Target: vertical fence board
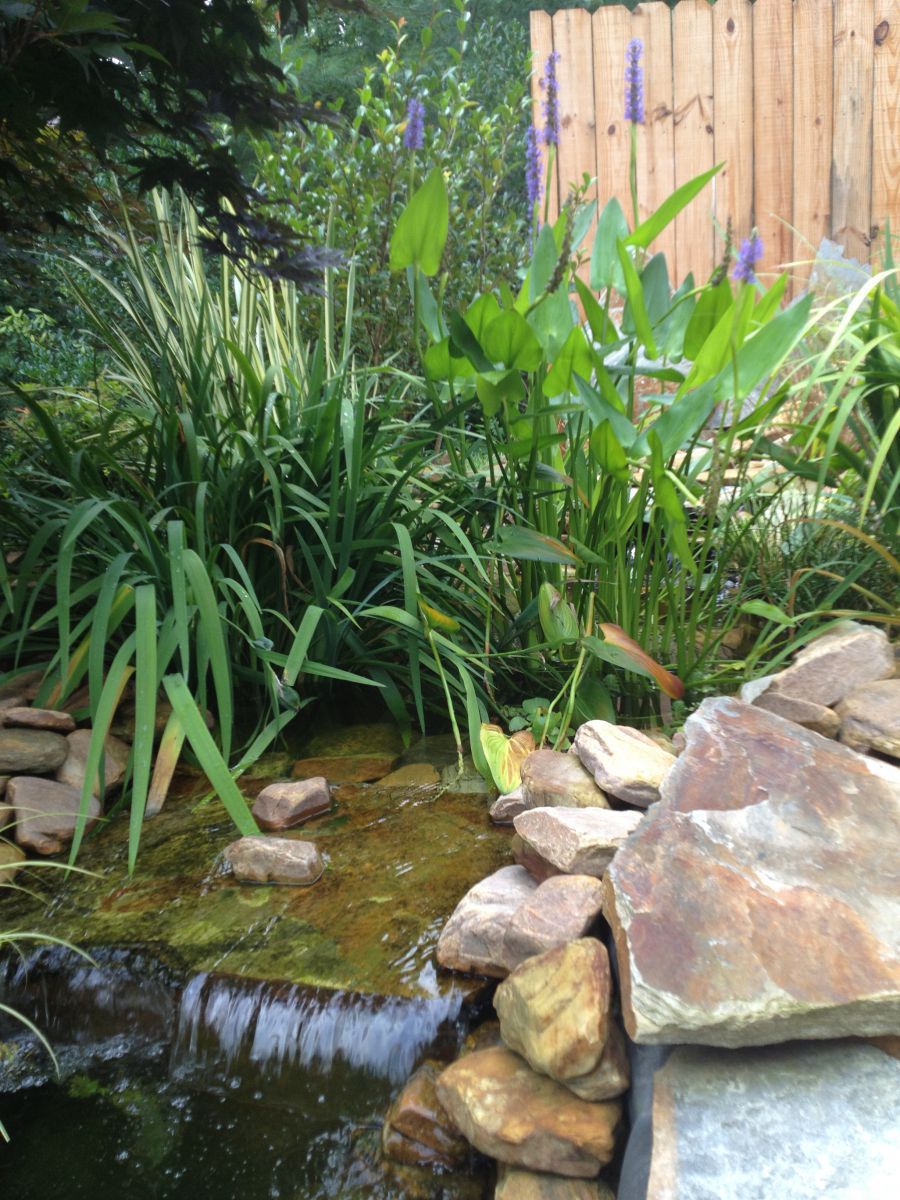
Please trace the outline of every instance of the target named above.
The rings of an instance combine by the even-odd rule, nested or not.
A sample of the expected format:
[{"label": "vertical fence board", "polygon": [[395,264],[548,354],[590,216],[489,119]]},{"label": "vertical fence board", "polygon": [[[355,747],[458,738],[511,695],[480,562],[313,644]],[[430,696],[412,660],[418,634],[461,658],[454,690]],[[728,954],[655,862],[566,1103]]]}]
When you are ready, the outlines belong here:
[{"label": "vertical fence board", "polygon": [[[706,0],[680,0],[672,13],[673,27],[675,185],[681,185],[714,165],[712,11]],[[675,219],[675,235],[678,242],[678,270],[683,275],[692,270],[697,284],[706,282],[713,269],[714,251],[711,190],[706,189]]]},{"label": "vertical fence board", "polygon": [[753,220],[754,139],[753,115],[753,8],[744,0],[717,0],[713,10],[714,106],[714,155],[716,163],[724,163],[723,169],[715,179],[716,255],[717,260],[724,250],[724,235],[730,217],[736,242],[749,235]]},{"label": "vertical fence board", "polygon": [[753,15],[754,71],[754,221],[763,243],[765,265],[762,273],[767,275],[791,260],[793,249],[793,165],[792,128],[793,90],[792,83],[793,61],[792,7],[783,0],[756,0]]},{"label": "vertical fence board", "polygon": [[[530,16],[532,58],[531,79],[533,122],[539,131],[543,129],[544,124],[543,101],[543,91],[540,85],[547,59],[553,51],[553,36],[551,18],[549,14],[543,11],[531,11]],[[559,209],[558,171],[551,182],[549,193],[548,217],[551,223],[556,219]]]},{"label": "vertical fence board", "polygon": [[872,130],[874,13],[874,0],[835,0],[834,17],[834,133],[831,190],[832,236],[845,247],[849,255],[863,259],[868,256],[871,225],[871,190],[872,174],[870,153]]},{"label": "vertical fence board", "polygon": [[[568,9],[557,12],[553,18],[553,47],[561,54],[558,69],[561,131],[558,160],[558,170],[560,202],[564,203],[572,187],[579,187],[586,172],[592,179],[597,173],[596,160],[594,74],[591,15],[584,9]],[[589,201],[597,196],[597,186],[593,184],[586,197]],[[588,235],[587,246],[592,246],[594,225]],[[587,264],[583,274],[588,277]]]},{"label": "vertical fence board", "polygon": [[794,102],[793,125],[794,159],[793,166],[794,202],[793,277],[796,285],[801,285],[808,278],[814,258],[823,237],[829,236],[831,231],[830,200],[830,178],[833,131],[833,5],[819,0],[794,0]]},{"label": "vertical fence board", "polygon": [[[645,125],[638,133],[638,188],[640,221],[646,220],[674,190],[674,105],[671,19],[669,8],[658,0],[637,5],[632,20],[632,35],[644,41]],[[671,280],[677,277],[676,241],[674,229],[671,224],[653,243],[651,250],[665,253]]]},{"label": "vertical fence board", "polygon": [[871,222],[883,233],[888,219],[893,239],[900,235],[900,3],[887,1],[876,4],[874,46],[874,107]]},{"label": "vertical fence board", "polygon": [[624,79],[626,46],[632,35],[631,14],[623,7],[596,10],[592,17],[596,116],[596,154],[600,208],[613,196],[618,198],[631,225],[632,211],[629,183],[630,129],[624,118]]}]

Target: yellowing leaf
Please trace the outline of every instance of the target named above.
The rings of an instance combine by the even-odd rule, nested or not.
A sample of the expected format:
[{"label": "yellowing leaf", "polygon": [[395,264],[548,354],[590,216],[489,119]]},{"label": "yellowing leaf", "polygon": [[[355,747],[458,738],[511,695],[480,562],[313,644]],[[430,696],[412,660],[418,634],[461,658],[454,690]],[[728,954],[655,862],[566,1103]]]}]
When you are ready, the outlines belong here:
[{"label": "yellowing leaf", "polygon": [[612,664],[652,678],[665,694],[678,700],[684,695],[684,685],[678,677],[668,671],[640,647],[619,625],[602,622],[599,626],[603,640],[592,637],[584,639],[586,647],[599,658]]},{"label": "yellowing leaf", "polygon": [[526,730],[520,731],[508,737],[499,726],[491,724],[482,724],[480,731],[481,745],[495,783],[503,795],[518,787],[521,781],[521,767],[524,760],[536,749],[532,733]]}]

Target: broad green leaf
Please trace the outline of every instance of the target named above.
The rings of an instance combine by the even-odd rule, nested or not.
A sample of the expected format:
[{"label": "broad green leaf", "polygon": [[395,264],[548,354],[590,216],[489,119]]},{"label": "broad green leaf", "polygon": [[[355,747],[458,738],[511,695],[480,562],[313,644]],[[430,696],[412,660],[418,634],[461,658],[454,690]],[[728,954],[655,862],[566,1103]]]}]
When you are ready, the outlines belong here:
[{"label": "broad green leaf", "polygon": [[619,200],[613,197],[607,203],[600,215],[592,249],[590,268],[590,287],[597,292],[611,287],[621,294],[626,290],[616,243],[627,238],[629,233],[627,221]]},{"label": "broad green leaf", "polygon": [[646,307],[640,278],[631,260],[625,243],[621,239],[617,243],[617,250],[625,284],[625,289],[632,318],[639,341],[643,344],[650,358],[656,358],[658,353]]},{"label": "broad green leaf", "polygon": [[577,388],[573,377],[579,376],[586,381],[590,380],[593,370],[593,353],[580,326],[576,326],[570,333],[546,377],[544,384],[544,394],[548,397],[553,397],[565,391],[573,391]]},{"label": "broad green leaf", "polygon": [[445,633],[454,633],[459,631],[460,627],[459,621],[424,601],[420,596],[418,600],[418,608],[428,627],[432,629],[438,629]]},{"label": "broad green leaf", "polygon": [[488,324],[484,330],[482,344],[486,355],[495,363],[501,363],[506,367],[528,372],[538,369],[543,357],[540,343],[526,320],[517,311],[512,310],[503,313]]},{"label": "broad green leaf", "polygon": [[601,660],[653,679],[664,693],[679,700],[685,692],[683,683],[643,650],[620,626],[610,623],[600,623],[599,628],[603,638],[589,636],[583,639],[583,643],[591,653]]},{"label": "broad green leaf", "polygon": [[790,626],[796,624],[796,620],[775,605],[761,600],[749,600],[740,605],[739,611],[747,615],[756,616],[779,625]]},{"label": "broad green leaf", "polygon": [[726,164],[720,163],[676,189],[650,217],[640,225],[625,239],[628,245],[647,248],[653,241],[722,168]]},{"label": "broad green leaf", "polygon": [[578,556],[562,542],[547,535],[525,527],[512,526],[499,529],[492,547],[503,556],[528,560],[569,565],[579,563]]},{"label": "broad green leaf", "polygon": [[591,290],[577,275],[575,281],[575,288],[595,341],[599,345],[605,345],[615,340],[618,335],[614,324],[608,317]]},{"label": "broad green leaf", "polygon": [[527,316],[528,323],[538,338],[546,358],[552,361],[561,350],[572,329],[576,326],[576,319],[573,313],[571,303],[565,287],[560,287],[553,293],[545,297]]},{"label": "broad green leaf", "polygon": [[396,272],[411,266],[416,267],[427,277],[435,275],[439,269],[449,230],[449,202],[446,186],[441,168],[436,166],[411,198],[398,219],[390,244],[390,270]]},{"label": "broad green leaf", "polygon": [[480,336],[475,333],[466,319],[458,313],[453,313],[450,319],[450,338],[448,351],[453,359],[460,359],[464,363],[469,362],[477,371],[488,371],[493,369],[494,364],[487,355],[480,341]]},{"label": "broad green leaf", "polygon": [[528,293],[530,302],[533,303],[545,292],[556,267],[559,255],[553,231],[549,225],[543,225],[537,238],[528,277]]},{"label": "broad green leaf", "polygon": [[579,724],[599,719],[615,725],[617,718],[615,705],[609,691],[599,678],[588,674],[577,684],[574,714],[576,720]]},{"label": "broad green leaf", "polygon": [[603,420],[592,432],[590,440],[591,453],[601,468],[620,482],[627,483],[629,479],[629,471],[628,458],[625,450],[617,438],[609,420]]},{"label": "broad green leaf", "polygon": [[731,287],[726,277],[715,287],[707,287],[702,290],[698,298],[684,336],[684,355],[692,360],[696,359],[702,347],[734,303]]},{"label": "broad green leaf", "polygon": [[499,726],[485,723],[481,725],[479,741],[485,758],[496,786],[503,795],[512,791],[521,784],[521,764],[535,749],[534,739],[530,731],[520,731],[508,737]]}]

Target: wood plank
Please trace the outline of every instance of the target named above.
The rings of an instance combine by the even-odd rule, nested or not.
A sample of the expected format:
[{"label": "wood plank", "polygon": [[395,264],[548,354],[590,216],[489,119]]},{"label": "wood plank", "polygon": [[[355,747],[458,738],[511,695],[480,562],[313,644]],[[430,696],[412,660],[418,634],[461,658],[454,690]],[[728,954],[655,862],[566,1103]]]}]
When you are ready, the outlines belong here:
[{"label": "wood plank", "polygon": [[753,186],[754,164],[753,125],[753,8],[748,0],[718,0],[713,9],[714,138],[714,161],[725,165],[713,182],[715,201],[715,252],[718,261],[723,253],[725,234],[730,217],[735,245],[750,235],[753,219]]},{"label": "wood plank", "polygon": [[[553,18],[553,45],[560,55],[558,66],[560,115],[560,142],[558,150],[557,167],[561,202],[581,184],[585,173],[594,180],[597,174],[595,129],[596,123],[595,109],[591,14],[583,9],[566,9],[556,13]],[[581,248],[586,257],[583,273],[585,279],[589,279],[589,259],[596,220]],[[597,186],[594,182],[587,194],[586,200],[597,199]]]},{"label": "wood plank", "polygon": [[900,244],[896,240],[900,233],[900,91],[900,0],[879,0],[875,9],[872,198],[871,218],[873,226],[878,226],[881,237],[877,248],[881,250],[888,220],[893,239],[895,259],[900,257]]},{"label": "wood plank", "polygon": [[759,275],[770,282],[782,265],[791,261],[793,250],[793,156],[792,149],[793,111],[793,37],[792,6],[784,0],[756,0],[753,15],[754,75],[754,223],[762,240],[764,251],[764,265]]},{"label": "wood plank", "polygon": [[795,290],[805,284],[821,240],[831,234],[830,181],[833,129],[833,6],[818,0],[794,0],[794,85],[793,134],[794,150],[793,173],[793,281]]},{"label": "wood plank", "polygon": [[[657,0],[637,5],[632,20],[632,36],[641,38],[644,44],[645,126],[638,133],[637,171],[638,175],[639,219],[644,222],[675,189],[674,160],[674,106],[671,15],[667,5]],[[677,278],[677,258],[674,226],[670,225],[652,244],[651,252],[665,252],[671,282]]]},{"label": "wood plank", "polygon": [[[540,84],[548,57],[553,51],[553,34],[550,14],[543,11],[531,11],[530,22],[532,57],[531,75],[532,113],[533,124],[540,131],[544,125],[543,102],[543,92]],[[549,197],[549,219],[552,223],[557,217],[559,210],[558,172],[551,182]],[[546,149],[544,149],[544,161],[546,164]]]},{"label": "wood plank", "polygon": [[623,6],[597,9],[592,15],[593,37],[593,69],[595,85],[596,125],[596,156],[600,205],[601,209],[612,196],[618,197],[631,226],[633,222],[629,180],[630,146],[630,125],[624,118],[624,80],[626,47],[632,36],[631,13]]},{"label": "wood plank", "polygon": [[849,256],[864,260],[868,258],[871,229],[872,170],[871,155],[874,60],[874,0],[834,0],[834,98],[833,111],[834,129],[831,186],[832,238],[844,246]]},{"label": "wood plank", "polygon": [[[706,0],[680,0],[672,12],[674,80],[674,155],[676,188],[714,165],[712,18],[712,10]],[[675,234],[678,244],[677,260],[679,274],[683,276],[692,270],[696,283],[705,283],[714,266],[713,207],[712,192],[707,188],[675,220]]]}]

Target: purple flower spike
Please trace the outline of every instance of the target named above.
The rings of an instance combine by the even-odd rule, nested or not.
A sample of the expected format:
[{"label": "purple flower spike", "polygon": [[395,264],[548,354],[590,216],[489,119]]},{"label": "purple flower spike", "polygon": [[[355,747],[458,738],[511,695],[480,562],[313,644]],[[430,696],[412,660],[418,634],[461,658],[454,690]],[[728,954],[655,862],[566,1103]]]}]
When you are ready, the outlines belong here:
[{"label": "purple flower spike", "polygon": [[543,173],[542,156],[540,146],[540,135],[536,127],[532,124],[528,129],[526,136],[526,190],[530,215],[534,212],[534,206],[540,201],[542,194],[542,179]]},{"label": "purple flower spike", "polygon": [[642,39],[634,38],[628,44],[626,52],[625,91],[625,120],[634,123],[644,123],[645,118],[643,76],[643,67],[639,64],[644,50]]},{"label": "purple flower spike", "polygon": [[740,249],[735,267],[732,273],[732,279],[738,282],[752,283],[756,281],[755,267],[763,257],[763,244],[756,230],[754,230],[749,238],[743,241]]},{"label": "purple flower spike", "polygon": [[406,127],[403,136],[403,146],[409,150],[419,150],[423,148],[424,142],[424,130],[425,108],[423,102],[418,97],[412,96],[408,103]]},{"label": "purple flower spike", "polygon": [[543,105],[543,113],[545,122],[543,132],[543,142],[548,145],[559,145],[560,125],[558,80],[556,70],[560,57],[559,52],[553,51],[547,58],[543,77],[540,82],[540,87],[544,94]]}]

